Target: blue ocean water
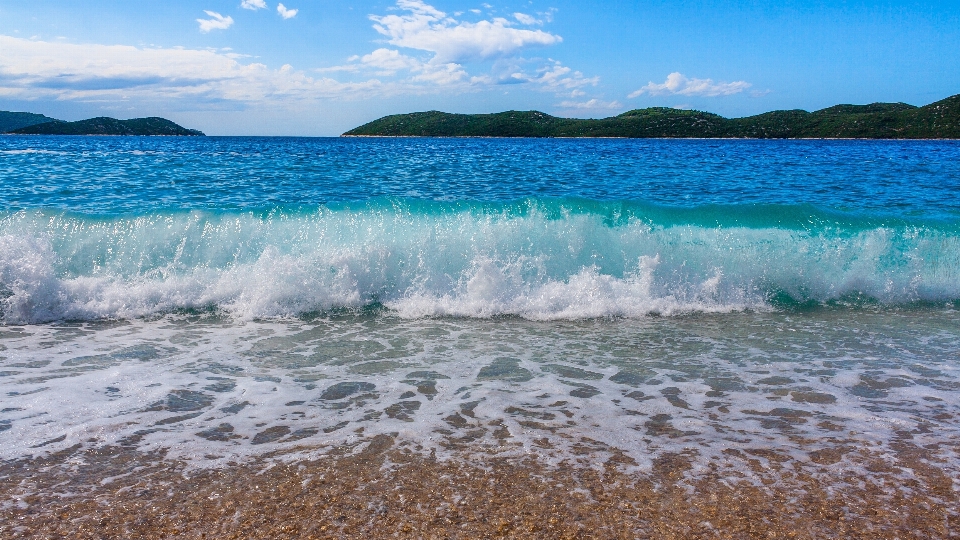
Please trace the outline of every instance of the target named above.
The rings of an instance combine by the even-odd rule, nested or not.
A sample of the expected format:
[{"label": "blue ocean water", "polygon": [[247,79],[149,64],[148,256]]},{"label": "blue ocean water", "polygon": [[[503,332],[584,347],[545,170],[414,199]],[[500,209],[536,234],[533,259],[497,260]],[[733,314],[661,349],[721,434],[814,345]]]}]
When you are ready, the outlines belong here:
[{"label": "blue ocean water", "polygon": [[663,452],[695,452],[700,466],[737,463],[731,452],[773,448],[797,467],[809,465],[811,452],[868,448],[870,453],[842,465],[864,473],[868,457],[910,466],[904,432],[914,444],[936,449],[939,466],[960,482],[960,207],[960,143],[953,141],[814,141],[32,137],[0,138],[0,460],[113,444],[210,464],[278,450],[357,445],[381,433],[442,454],[470,439],[466,453],[552,453],[561,461],[571,447],[622,450],[642,468]]},{"label": "blue ocean water", "polygon": [[730,216],[730,206],[762,205],[800,207],[799,212],[838,212],[889,218],[943,219],[955,223],[960,214],[956,198],[960,173],[960,145],[955,141],[861,141],[526,139],[211,138],[23,137],[0,138],[0,197],[5,209],[58,209],[100,216],[125,215],[188,209],[218,210],[296,208],[387,198],[432,201],[484,202],[576,198],[598,201],[632,201],[664,208],[726,207],[714,212]]},{"label": "blue ocean water", "polygon": [[953,141],[768,141],[642,140],[5,137],[0,142],[0,311],[7,322],[138,317],[184,309],[221,310],[244,317],[293,316],[332,309],[382,305],[406,315],[520,316],[537,320],[723,311],[831,303],[950,304],[960,299],[960,145]]}]

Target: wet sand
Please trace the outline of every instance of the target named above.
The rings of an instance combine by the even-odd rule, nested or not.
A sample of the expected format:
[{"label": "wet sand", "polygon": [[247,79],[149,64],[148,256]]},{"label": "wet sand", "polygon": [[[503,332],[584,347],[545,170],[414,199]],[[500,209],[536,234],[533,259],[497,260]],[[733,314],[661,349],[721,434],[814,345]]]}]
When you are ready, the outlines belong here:
[{"label": "wet sand", "polygon": [[[810,461],[786,465],[771,448],[729,453],[725,464],[713,464],[705,474],[688,474],[697,459],[695,453],[661,455],[649,473],[627,473],[631,459],[618,453],[604,463],[576,462],[576,457],[556,467],[533,458],[437,459],[384,434],[350,448],[341,448],[318,459],[285,461],[283,455],[268,455],[254,462],[211,469],[189,469],[183,463],[120,447],[103,447],[97,450],[68,449],[40,459],[7,462],[0,466],[0,538],[669,538],[954,538],[960,536],[956,481],[937,467],[933,453],[906,440],[896,443],[897,460],[876,459],[868,450],[843,447],[811,454]],[[913,470],[913,479],[905,482],[900,474],[905,466]],[[852,472],[854,462],[867,476]]]},{"label": "wet sand", "polygon": [[346,317],[342,320],[229,323],[172,317],[101,325],[54,325],[12,329],[6,336],[0,430],[0,539],[15,538],[465,538],[960,538],[960,392],[958,319],[956,313],[850,313],[838,310],[807,315],[751,313],[669,319],[548,324],[522,321],[416,320]]}]

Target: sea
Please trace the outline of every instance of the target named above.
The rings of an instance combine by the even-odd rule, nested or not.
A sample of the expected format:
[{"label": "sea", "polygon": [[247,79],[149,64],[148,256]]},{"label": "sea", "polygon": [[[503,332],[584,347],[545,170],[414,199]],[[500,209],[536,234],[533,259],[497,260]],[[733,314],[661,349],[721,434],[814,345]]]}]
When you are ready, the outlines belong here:
[{"label": "sea", "polygon": [[[663,455],[692,455],[685,479],[725,467],[742,482],[760,482],[768,471],[815,463],[871,477],[864,455],[893,467],[884,474],[910,481],[919,462],[937,469],[960,490],[960,145],[957,141],[142,137],[0,136],[0,463],[8,464],[110,448],[177,461],[189,469],[217,469],[256,460],[292,461],[359,450],[380,435],[437,460],[519,456],[555,466],[599,467],[614,455],[625,470],[644,475]],[[905,447],[923,450],[923,458],[906,458]]]}]

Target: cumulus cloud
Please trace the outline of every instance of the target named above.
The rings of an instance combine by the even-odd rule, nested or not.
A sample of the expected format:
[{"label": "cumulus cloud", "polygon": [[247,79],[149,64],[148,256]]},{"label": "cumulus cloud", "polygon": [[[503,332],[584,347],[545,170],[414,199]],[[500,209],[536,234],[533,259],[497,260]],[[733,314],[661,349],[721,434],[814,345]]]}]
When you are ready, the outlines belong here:
[{"label": "cumulus cloud", "polygon": [[346,83],[323,77],[314,78],[287,65],[275,70],[259,63],[242,64],[230,53],[212,50],[142,48],[118,45],[77,44],[37,41],[0,35],[0,92],[0,97],[25,100],[42,99],[93,101],[116,100],[182,100],[187,106],[215,102],[255,103],[284,105],[310,100],[333,98],[363,98],[396,90],[376,79]]},{"label": "cumulus cloud", "polygon": [[587,77],[582,73],[565,66],[561,62],[551,59],[532,70],[523,69],[522,64],[530,61],[509,63],[501,66],[499,77],[496,79],[498,84],[516,84],[525,83],[538,89],[575,97],[586,95],[581,88],[598,85],[599,77]]},{"label": "cumulus cloud", "polygon": [[283,3],[278,3],[277,10],[283,19],[290,19],[296,16],[298,12],[298,9],[289,9],[285,7]]},{"label": "cumulus cloud", "polygon": [[366,66],[379,70],[384,75],[392,75],[401,70],[418,70],[422,68],[423,63],[416,59],[402,54],[398,51],[384,48],[381,48],[359,58],[360,62]]},{"label": "cumulus cloud", "polygon": [[566,109],[591,110],[603,109],[607,110],[618,109],[622,108],[622,104],[616,100],[607,102],[595,98],[582,102],[568,101],[564,101],[559,104],[560,107]]},{"label": "cumulus cloud", "polygon": [[364,68],[374,70],[376,76],[391,76],[404,71],[410,72],[410,82],[425,82],[437,85],[449,85],[463,82],[469,79],[469,75],[460,64],[452,63],[441,64],[432,62],[425,62],[410,56],[405,55],[396,50],[381,48],[366,55],[354,59],[359,65],[353,64],[359,69]]},{"label": "cumulus cloud", "polygon": [[517,12],[513,14],[514,18],[520,23],[526,25],[531,25],[542,24],[542,22],[534,17],[527,14]]},{"label": "cumulus cloud", "polygon": [[436,85],[446,86],[468,82],[472,83],[479,82],[479,79],[469,77],[469,75],[460,64],[452,63],[439,64],[427,63],[420,69],[418,74],[413,77],[413,81],[426,82]]},{"label": "cumulus cloud", "polygon": [[[0,98],[99,101],[178,101],[187,109],[218,107],[220,102],[293,106],[305,100],[332,99],[360,99],[385,96],[477,91],[512,84],[589,104],[585,89],[598,85],[598,78],[585,75],[552,59],[522,57],[525,48],[560,43],[560,37],[546,32],[519,29],[503,18],[470,23],[462,22],[420,0],[397,0],[395,11],[382,17],[371,16],[371,25],[393,45],[383,45],[367,53],[350,56],[344,65],[316,69],[309,73],[287,66],[276,69],[254,61],[252,57],[227,49],[146,48],[120,45],[75,44],[53,41],[30,40],[0,35]],[[231,27],[233,19],[208,10],[209,20],[199,20],[203,32]],[[241,7],[251,10],[264,0],[245,0]],[[294,12],[281,5],[277,12]],[[341,74],[332,79],[331,71]]]},{"label": "cumulus cloud", "polygon": [[483,59],[510,54],[528,47],[552,45],[562,41],[562,37],[540,30],[511,28],[512,23],[506,19],[498,18],[471,23],[457,20],[421,0],[398,0],[396,6],[407,13],[398,15],[393,14],[384,16],[370,15],[375,30],[388,38],[388,43],[396,46],[428,51],[434,54],[434,61],[438,63],[462,62],[475,59]]},{"label": "cumulus cloud", "polygon": [[[507,84],[523,84],[532,89],[578,96],[584,93],[577,89],[598,84],[598,77],[587,77],[555,60],[527,59],[517,55],[524,48],[559,43],[562,38],[546,32],[513,28],[511,22],[504,19],[485,20],[474,23],[460,21],[421,0],[396,0],[396,10],[402,13],[382,16],[370,15],[374,29],[381,34],[390,38],[387,42],[400,48],[417,51],[412,55],[393,48],[380,48],[366,55],[350,57],[345,65],[322,68],[318,72],[371,73],[376,76],[401,76],[408,91],[430,91],[431,86],[466,91]],[[469,75],[465,63],[493,58],[493,69],[486,74]]]},{"label": "cumulus cloud", "polygon": [[451,86],[458,86],[460,90],[479,89],[501,85],[523,84],[532,89],[578,97],[586,94],[580,88],[597,85],[599,77],[586,77],[581,73],[552,60],[547,65],[531,70],[524,70],[517,61],[502,65],[491,74],[471,76],[461,64],[453,62],[441,63],[431,60],[423,60],[403,54],[398,50],[382,48],[363,56],[354,56],[349,59],[349,64],[317,69],[318,72],[367,72],[377,76],[406,76],[407,91],[430,90],[426,88],[413,88],[416,84],[427,83],[431,86],[445,86],[449,90]]},{"label": "cumulus cloud", "polygon": [[224,16],[216,12],[205,10],[204,13],[211,18],[209,19],[195,19],[199,24],[200,31],[206,33],[216,29],[223,30],[228,29],[235,21],[229,16],[224,17]]},{"label": "cumulus cloud", "polygon": [[242,8],[255,11],[261,9],[267,8],[267,5],[264,0],[242,0],[241,5]]},{"label": "cumulus cloud", "polygon": [[539,69],[536,76],[531,78],[530,81],[559,92],[570,90],[575,90],[587,86],[596,86],[599,81],[599,77],[585,77],[580,71],[575,71],[558,61],[553,61],[551,65],[545,66]]},{"label": "cumulus cloud", "polygon": [[689,78],[678,72],[670,73],[665,82],[661,84],[651,82],[628,95],[629,98],[634,98],[647,93],[652,96],[671,95],[700,96],[710,97],[732,95],[742,92],[753,85],[745,81],[725,82],[715,82],[711,79],[705,79]]}]

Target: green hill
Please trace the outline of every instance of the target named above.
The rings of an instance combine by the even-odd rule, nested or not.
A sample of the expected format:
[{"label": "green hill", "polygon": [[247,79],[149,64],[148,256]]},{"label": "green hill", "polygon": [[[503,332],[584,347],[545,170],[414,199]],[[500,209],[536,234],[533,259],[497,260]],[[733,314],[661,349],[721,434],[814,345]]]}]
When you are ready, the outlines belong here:
[{"label": "green hill", "polygon": [[0,133],[4,133],[30,126],[49,122],[57,120],[41,114],[21,112],[0,111]]},{"label": "green hill", "polygon": [[536,111],[512,111],[490,114],[452,114],[435,111],[387,116],[345,132],[345,136],[535,137],[704,138],[848,138],[895,139],[960,138],[960,94],[923,107],[918,107],[902,103],[877,103],[866,105],[839,105],[812,112],[800,110],[775,111],[749,117],[730,119],[711,113],[658,107],[629,111],[617,116],[603,119],[578,119],[560,118]]},{"label": "green hill", "polygon": [[57,120],[32,125],[9,131],[15,134],[50,135],[108,135],[173,136],[203,136],[202,132],[185,128],[169,120],[156,117],[122,120],[106,117],[100,117],[74,122],[65,122]]}]

